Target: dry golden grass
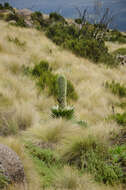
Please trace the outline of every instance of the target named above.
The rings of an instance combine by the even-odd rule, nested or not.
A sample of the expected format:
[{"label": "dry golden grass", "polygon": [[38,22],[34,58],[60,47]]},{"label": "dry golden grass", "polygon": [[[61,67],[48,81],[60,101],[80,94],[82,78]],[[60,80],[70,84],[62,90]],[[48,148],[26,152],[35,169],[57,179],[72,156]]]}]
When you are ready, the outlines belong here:
[{"label": "dry golden grass", "polygon": [[[24,133],[20,133],[20,135],[4,138],[0,137],[0,142],[6,144],[16,151],[23,162],[28,180],[29,184],[29,190],[40,190],[40,185],[39,178],[34,170],[34,167],[32,162],[24,152],[24,149],[21,138],[26,138],[36,140],[45,140],[59,144],[77,135],[87,136],[89,134],[95,134],[104,141],[108,141],[109,135],[112,131],[117,131],[117,127],[115,123],[106,123],[105,117],[112,113],[112,103],[119,102],[119,98],[115,96],[105,89],[103,84],[107,80],[114,80],[125,83],[126,81],[126,67],[114,68],[107,68],[103,65],[97,65],[86,59],[80,58],[74,55],[70,52],[62,49],[53,44],[43,33],[33,29],[28,29],[11,26],[0,20],[0,110],[2,110],[6,113],[10,110],[15,110],[12,116],[16,124],[22,126],[19,128],[28,130]],[[50,109],[55,103],[53,97],[47,97],[46,93],[39,94],[34,82],[28,77],[23,75],[22,70],[22,65],[31,66],[35,63],[39,62],[41,60],[47,60],[52,67],[55,73],[64,73],[68,79],[72,81],[79,96],[79,100],[73,104],[75,107],[75,114],[77,119],[85,120],[92,126],[84,130],[76,125],[72,125],[71,123],[60,120],[53,120],[50,116]],[[68,180],[72,180],[81,185],[76,188],[78,190],[86,189],[84,190],[121,190],[121,187],[106,187],[92,183],[89,177],[84,176],[81,184],[75,171],[75,176],[71,169],[68,168],[63,170],[68,172]],[[12,38],[18,38],[20,42],[25,42],[25,47],[23,48],[18,46],[14,43],[8,41],[8,36]],[[58,182],[57,183],[61,185],[64,190],[70,189],[64,184],[65,176],[66,175],[57,177]],[[107,43],[111,52],[121,47],[117,44]],[[56,186],[57,190],[62,188],[60,186]],[[21,190],[23,188],[15,188]],[[13,186],[11,189],[15,189]]]},{"label": "dry golden grass", "polygon": [[63,119],[57,119],[53,120],[51,119],[46,122],[44,122],[39,125],[32,128],[28,128],[30,129],[25,132],[26,137],[35,141],[37,140],[41,142],[42,141],[49,143],[51,143],[57,145],[61,145],[63,142],[64,141],[70,137],[78,134],[79,135],[83,131],[79,126],[75,125],[74,126],[71,122],[62,120]]},{"label": "dry golden grass", "polygon": [[87,190],[113,190],[111,189],[117,190],[121,190],[121,187],[117,186],[113,187],[113,188],[109,186],[105,186],[101,184],[101,185],[96,184],[92,179],[90,175],[87,175],[85,174],[81,176],[80,175],[76,169],[66,166],[64,166],[64,168],[61,169],[63,170],[54,174],[55,181],[54,179],[54,184],[53,184],[56,190]]},{"label": "dry golden grass", "polygon": [[[125,74],[126,68],[123,67],[119,69],[106,69],[104,65],[98,66],[85,59],[79,58],[67,51],[63,50],[55,45],[40,32],[33,29],[25,29],[9,26],[6,22],[1,22],[0,26],[2,29],[0,33],[0,43],[2,47],[3,51],[0,52],[1,65],[0,66],[0,73],[3,73],[0,78],[2,77],[2,82],[7,83],[8,89],[12,88],[15,95],[13,99],[18,98],[23,98],[27,100],[34,105],[35,103],[40,107],[40,102],[38,103],[37,93],[35,88],[34,83],[27,78],[22,76],[20,70],[21,65],[31,65],[36,62],[43,59],[49,61],[51,65],[54,69],[56,73],[64,73],[68,79],[72,80],[77,91],[79,96],[79,100],[75,105],[76,114],[78,118],[88,120],[92,123],[97,123],[103,121],[104,117],[111,113],[111,106],[114,102],[118,102],[118,98],[113,95],[106,90],[103,85],[106,80],[114,80],[126,82],[126,76]],[[15,37],[22,41],[26,42],[26,49],[24,50],[11,43],[7,40],[7,36]],[[44,108],[39,108],[42,110],[46,107],[47,114],[49,113],[47,110],[53,103],[52,98],[48,99],[45,105],[46,97],[44,97]],[[48,53],[51,48],[52,53]],[[7,75],[3,74],[7,72]],[[49,106],[47,105],[49,102]]]}]

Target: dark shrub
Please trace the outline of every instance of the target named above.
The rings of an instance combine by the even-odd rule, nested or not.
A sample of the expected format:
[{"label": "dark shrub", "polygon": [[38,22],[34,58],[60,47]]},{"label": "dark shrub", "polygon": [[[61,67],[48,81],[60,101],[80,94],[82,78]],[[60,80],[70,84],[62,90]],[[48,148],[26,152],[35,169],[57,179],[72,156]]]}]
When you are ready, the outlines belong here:
[{"label": "dark shrub", "polygon": [[65,17],[63,17],[59,14],[55,12],[51,12],[53,13],[50,13],[49,18],[54,21],[59,21],[65,23],[66,22],[64,18]]},{"label": "dark shrub", "polygon": [[116,58],[116,57],[111,54],[110,55],[107,51],[105,54],[104,52],[101,56],[99,61],[102,63],[104,63],[109,66],[112,67],[116,67],[120,64],[119,63]]},{"label": "dark shrub", "polygon": [[26,25],[25,21],[23,17],[18,15],[15,13],[10,13],[6,16],[5,20],[7,21],[11,21],[12,20],[16,21],[16,24],[14,25],[22,27],[26,27]]},{"label": "dark shrub", "polygon": [[49,38],[53,40],[52,41],[56,43],[57,45],[61,45],[64,41],[66,37],[65,38],[66,34],[64,31],[64,26],[60,23],[53,25],[48,28],[46,33]]},{"label": "dark shrub", "polygon": [[65,44],[63,45],[69,49],[71,49],[75,54],[79,56],[88,58],[94,61],[95,62],[99,62],[103,54],[105,54],[106,56],[107,48],[106,49],[105,45],[103,41],[99,46],[99,42],[97,40],[93,39],[86,40],[86,39],[75,39],[71,40],[67,40]]},{"label": "dark shrub", "polygon": [[9,3],[5,2],[4,5],[4,9],[11,9],[9,10],[13,9],[10,5]]},{"label": "dark shrub", "polygon": [[4,8],[2,4],[0,4],[0,10],[4,10],[2,9]]},{"label": "dark shrub", "polygon": [[111,55],[108,53],[108,49],[105,45],[104,39],[100,40],[95,39],[93,36],[94,31],[94,27],[92,25],[88,24],[87,25],[88,30],[85,30],[85,28],[82,28],[81,32],[75,25],[64,25],[61,23],[57,23],[55,24],[54,24],[49,27],[48,28],[46,33],[49,38],[55,43],[58,45],[62,46],[65,48],[69,49],[74,53],[79,56],[88,58],[92,60],[97,63],[98,62],[102,63],[103,62],[108,65],[113,66],[117,65],[116,60],[115,62],[115,57]]},{"label": "dark shrub", "polygon": [[35,20],[39,19],[37,20],[42,19],[43,19],[43,16],[41,12],[35,11],[37,12],[34,12],[31,16],[34,21],[35,18]]},{"label": "dark shrub", "polygon": [[18,16],[15,14],[12,13],[8,14],[5,18],[6,21],[10,21],[13,20],[17,21],[18,20]]},{"label": "dark shrub", "polygon": [[41,30],[41,27],[45,25],[45,22],[43,18],[43,14],[40,12],[34,12],[31,16],[31,18],[33,22],[39,30],[39,27]]},{"label": "dark shrub", "polygon": [[51,71],[51,68],[49,68],[49,63],[45,61],[41,61],[38,65],[37,63],[32,70],[32,75],[37,76],[35,77],[40,77],[43,73],[44,72]]},{"label": "dark shrub", "polygon": [[16,26],[22,27],[26,27],[26,24],[24,18],[20,17],[19,16],[16,24]]},{"label": "dark shrub", "polygon": [[77,18],[76,20],[75,18],[75,22],[78,24],[82,24],[82,19],[81,18]]}]

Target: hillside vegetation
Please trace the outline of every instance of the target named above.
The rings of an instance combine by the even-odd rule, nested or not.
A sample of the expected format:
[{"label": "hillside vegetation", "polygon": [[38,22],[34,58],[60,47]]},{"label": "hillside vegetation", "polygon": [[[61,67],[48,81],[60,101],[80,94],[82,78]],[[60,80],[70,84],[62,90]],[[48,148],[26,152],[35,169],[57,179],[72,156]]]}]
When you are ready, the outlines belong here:
[{"label": "hillside vegetation", "polygon": [[[122,65],[114,67],[109,67],[104,64],[96,64],[92,61],[83,57],[79,57],[69,50],[57,45],[47,38],[44,31],[40,31],[33,28],[17,27],[0,19],[0,142],[9,146],[18,154],[23,163],[29,190],[40,190],[44,189],[67,190],[122,190],[126,189],[126,177],[125,173],[126,163],[126,141],[125,137],[126,127],[126,115],[125,111],[126,105],[126,67]],[[55,93],[50,86],[49,77],[53,80],[59,73],[65,75],[69,83],[68,103],[74,107],[74,117],[70,120],[52,118],[51,113],[51,108],[57,104]],[[33,74],[37,65],[43,62],[51,68],[45,73],[38,73],[36,78]],[[120,44],[117,42],[106,42],[109,52],[114,53],[114,51],[120,48],[126,48],[126,44]],[[7,190],[23,190],[23,187],[17,187],[9,184]]]}]

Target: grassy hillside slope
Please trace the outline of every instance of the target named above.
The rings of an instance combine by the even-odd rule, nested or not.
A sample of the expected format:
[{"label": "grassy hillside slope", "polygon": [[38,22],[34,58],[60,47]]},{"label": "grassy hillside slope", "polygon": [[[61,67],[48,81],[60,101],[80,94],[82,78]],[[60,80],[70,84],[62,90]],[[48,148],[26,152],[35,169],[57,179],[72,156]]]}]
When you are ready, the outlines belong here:
[{"label": "grassy hillside slope", "polygon": [[[119,127],[115,121],[107,121],[104,119],[113,113],[112,105],[120,102],[119,97],[114,95],[104,87],[104,82],[114,80],[120,83],[126,84],[126,66],[121,66],[117,68],[108,68],[104,65],[97,65],[84,58],[80,58],[68,51],[66,51],[52,43],[43,33],[33,29],[22,28],[9,25],[6,22],[0,21],[0,121],[0,129],[5,126],[8,135],[6,137],[1,135],[0,142],[8,145],[14,149],[20,157],[24,165],[29,187],[29,190],[36,189],[34,190],[45,189],[53,189],[102,190],[110,190],[123,189],[123,187],[119,185],[115,186],[107,186],[94,182],[94,178],[87,173],[82,175],[77,170],[66,164],[62,169],[52,168],[51,172],[47,171],[45,172],[52,174],[47,175],[47,179],[41,175],[38,167],[27,152],[25,148],[26,144],[24,143],[29,140],[35,143],[39,143],[45,141],[54,145],[54,149],[60,154],[67,149],[66,146],[69,145],[78,138],[87,139],[88,136],[92,136],[101,141],[109,146],[111,134],[119,134]],[[66,121],[59,119],[52,119],[50,115],[51,113],[51,107],[56,104],[53,97],[49,97],[45,91],[40,93],[33,80],[23,72],[23,65],[31,67],[35,64],[40,62],[41,60],[45,60],[49,62],[55,73],[65,74],[66,77],[73,82],[79,98],[77,102],[70,102],[75,108],[75,115],[77,120],[83,120],[88,123],[89,127],[85,128],[81,127],[72,121]],[[109,43],[110,52],[121,47],[118,44],[114,45]],[[123,111],[120,107],[115,107],[115,112],[121,112]],[[53,186],[50,188],[50,181]],[[10,189],[14,189],[14,187],[10,187]],[[13,130],[13,135],[10,135]],[[43,165],[43,171],[45,169]]]}]

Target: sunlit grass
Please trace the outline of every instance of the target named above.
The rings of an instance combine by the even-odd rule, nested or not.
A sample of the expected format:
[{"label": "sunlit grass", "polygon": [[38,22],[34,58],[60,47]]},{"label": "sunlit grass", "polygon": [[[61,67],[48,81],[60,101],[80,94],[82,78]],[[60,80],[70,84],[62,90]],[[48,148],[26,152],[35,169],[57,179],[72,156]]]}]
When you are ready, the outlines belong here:
[{"label": "sunlit grass", "polygon": [[[34,29],[27,29],[11,26],[4,22],[0,21],[0,121],[4,123],[0,125],[0,129],[4,127],[10,127],[10,131],[7,135],[9,137],[1,137],[0,142],[5,144],[12,148],[19,156],[23,162],[27,179],[28,180],[29,190],[41,190],[39,177],[36,172],[35,167],[31,160],[30,156],[25,151],[25,145],[23,144],[25,141],[42,142],[50,143],[56,145],[57,149],[60,153],[67,150],[71,144],[75,142],[77,137],[85,139],[85,145],[87,142],[87,136],[92,135],[97,139],[104,143],[110,143],[110,138],[113,133],[118,133],[118,125],[114,122],[106,122],[105,118],[112,113],[112,105],[119,102],[119,97],[117,97],[105,89],[104,82],[113,80],[125,83],[126,81],[126,67],[112,68],[107,68],[103,65],[96,65],[88,60],[77,57],[70,52],[62,49],[53,44],[50,40],[46,38],[44,34]],[[70,121],[59,120],[51,118],[51,107],[56,104],[53,98],[48,96],[45,91],[40,93],[36,86],[34,81],[29,77],[24,75],[22,68],[23,65],[31,67],[36,63],[38,63],[42,60],[45,60],[49,62],[51,67],[53,68],[53,72],[63,74],[73,83],[78,94],[79,99],[76,103],[71,102],[75,108],[75,120],[83,120],[88,122],[90,127],[82,128],[76,124],[74,120]],[[89,190],[121,190],[121,187],[107,187],[94,183],[92,176],[85,174],[81,177],[77,170],[67,166],[62,169],[63,170],[54,176],[55,179],[53,184],[56,190],[64,189],[65,190],[71,189],[82,190],[82,189]],[[21,42],[25,42],[26,44],[25,48],[20,48],[13,43],[9,42],[6,36],[9,36],[17,39]],[[125,47],[126,45],[122,45],[110,43],[107,43],[111,52],[121,47]],[[17,190],[15,189],[23,190],[22,187],[10,187],[10,190]]]}]

